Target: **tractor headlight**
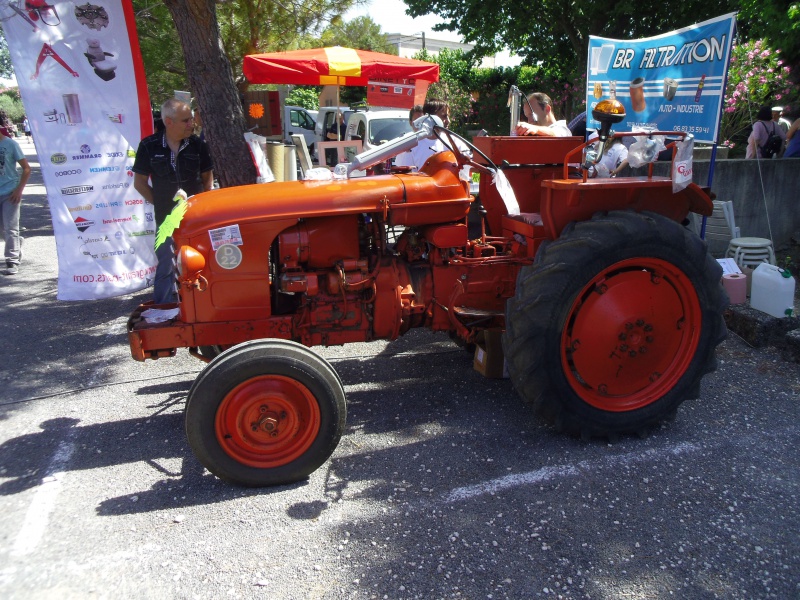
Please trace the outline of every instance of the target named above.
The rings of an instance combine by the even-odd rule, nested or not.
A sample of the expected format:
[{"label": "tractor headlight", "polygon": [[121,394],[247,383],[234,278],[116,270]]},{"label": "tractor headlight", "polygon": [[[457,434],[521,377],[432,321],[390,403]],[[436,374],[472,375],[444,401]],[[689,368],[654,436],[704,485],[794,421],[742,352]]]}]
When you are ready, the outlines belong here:
[{"label": "tractor headlight", "polygon": [[178,252],[177,265],[178,271],[181,281],[190,281],[195,279],[199,273],[205,268],[206,264],[204,256],[197,250],[189,246],[182,246]]}]

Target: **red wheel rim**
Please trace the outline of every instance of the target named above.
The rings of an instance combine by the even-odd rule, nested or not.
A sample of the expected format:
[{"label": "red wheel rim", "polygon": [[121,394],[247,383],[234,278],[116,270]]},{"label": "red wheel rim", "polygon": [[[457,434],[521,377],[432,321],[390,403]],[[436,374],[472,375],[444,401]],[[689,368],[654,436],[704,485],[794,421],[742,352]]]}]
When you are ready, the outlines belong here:
[{"label": "red wheel rim", "polygon": [[294,379],[277,375],[264,375],[247,380],[230,391],[220,404],[215,421],[215,432],[219,443],[226,454],[241,464],[258,468],[272,468],[288,464],[305,453],[316,439],[320,429],[320,410],[316,399],[306,386]]},{"label": "red wheel rim", "polygon": [[702,317],[699,300],[690,279],[679,269],[669,262],[655,258],[639,257],[614,264],[598,274],[580,293],[570,309],[562,337],[561,359],[569,384],[579,397],[592,406],[605,411],[618,412],[634,410],[655,402],[675,386],[690,365],[698,344],[701,331]]}]

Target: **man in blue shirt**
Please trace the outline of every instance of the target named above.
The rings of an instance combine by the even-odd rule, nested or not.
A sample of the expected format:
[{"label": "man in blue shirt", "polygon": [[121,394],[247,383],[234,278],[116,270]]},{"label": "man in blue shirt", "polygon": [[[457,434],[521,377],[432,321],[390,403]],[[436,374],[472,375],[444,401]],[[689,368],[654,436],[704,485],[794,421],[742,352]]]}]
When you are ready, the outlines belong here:
[{"label": "man in blue shirt", "polygon": [[[23,190],[30,176],[31,170],[29,164],[17,142],[0,132],[0,216],[4,235],[6,268],[2,273],[6,275],[14,275],[18,273],[21,257],[22,239],[19,234],[20,210]],[[23,168],[21,174],[17,168],[17,163]]]}]

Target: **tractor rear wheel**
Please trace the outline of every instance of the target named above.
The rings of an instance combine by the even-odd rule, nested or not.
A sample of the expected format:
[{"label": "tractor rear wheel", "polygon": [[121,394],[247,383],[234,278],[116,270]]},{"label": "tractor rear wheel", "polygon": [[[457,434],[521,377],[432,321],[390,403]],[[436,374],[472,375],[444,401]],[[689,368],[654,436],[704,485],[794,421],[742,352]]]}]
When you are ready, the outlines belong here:
[{"label": "tractor rear wheel", "polygon": [[722,314],[728,299],[720,284],[721,269],[698,237],[673,221],[657,214],[618,211],[596,214],[592,220],[570,224],[558,239],[541,247],[534,264],[519,271],[515,296],[508,302],[504,348],[512,383],[524,399],[533,403],[537,413],[560,430],[587,437],[644,432],[653,425],[672,417],[683,399],[698,397],[701,378],[716,368],[715,348],[728,335]]},{"label": "tractor rear wheel", "polygon": [[342,434],[346,418],[345,394],[340,379],[328,362],[300,344],[284,340],[267,339],[243,343],[218,356],[201,372],[188,394],[185,422],[188,441],[195,455],[208,470],[223,479],[249,486],[281,485],[303,479],[324,463],[334,451]]}]

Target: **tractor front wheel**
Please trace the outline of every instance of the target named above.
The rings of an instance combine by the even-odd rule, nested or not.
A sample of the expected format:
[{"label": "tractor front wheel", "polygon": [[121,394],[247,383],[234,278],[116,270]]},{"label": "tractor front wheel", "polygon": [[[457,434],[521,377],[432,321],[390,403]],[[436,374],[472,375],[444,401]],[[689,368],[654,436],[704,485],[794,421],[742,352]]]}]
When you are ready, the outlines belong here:
[{"label": "tractor front wheel", "polygon": [[701,378],[716,367],[715,348],[728,335],[722,315],[727,299],[720,285],[721,269],[699,238],[673,221],[657,214],[622,211],[596,214],[592,220],[570,224],[558,239],[540,249],[533,266],[520,270],[515,296],[508,302],[504,347],[512,382],[524,399],[533,402],[536,412],[559,429],[586,437],[644,432],[653,425],[670,418],[684,399],[698,397]]},{"label": "tractor front wheel", "polygon": [[243,343],[218,356],[203,370],[189,391],[185,419],[188,441],[195,455],[208,470],[223,479],[249,486],[281,485],[303,479],[324,463],[334,451],[342,434],[346,418],[346,405],[343,387],[335,371],[329,363],[302,345],[284,340],[267,339]]}]

